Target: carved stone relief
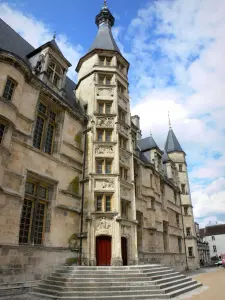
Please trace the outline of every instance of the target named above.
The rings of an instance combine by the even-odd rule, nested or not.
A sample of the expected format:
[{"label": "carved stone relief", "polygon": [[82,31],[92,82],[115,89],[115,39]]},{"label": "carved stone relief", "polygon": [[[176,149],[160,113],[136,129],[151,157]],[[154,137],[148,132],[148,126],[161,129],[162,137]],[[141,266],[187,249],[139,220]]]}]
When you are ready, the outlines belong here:
[{"label": "carved stone relief", "polygon": [[131,236],[130,229],[131,231],[131,226],[123,225],[121,227],[121,235],[129,237]]},{"label": "carved stone relief", "polygon": [[126,135],[127,137],[129,134],[129,129],[124,126],[125,125],[119,124],[118,128],[120,132]]},{"label": "carved stone relief", "polygon": [[102,217],[98,222],[96,226],[96,230],[95,234],[98,235],[112,235],[112,226],[111,221],[107,219],[104,217]]},{"label": "carved stone relief", "polygon": [[127,110],[128,109],[127,106],[127,102],[123,99],[119,97],[119,104],[123,109]]},{"label": "carved stone relief", "polygon": [[95,181],[95,188],[98,189],[114,189],[115,183],[115,179],[111,178],[108,179],[98,180]]},{"label": "carved stone relief", "polygon": [[131,191],[128,189],[124,187],[121,187],[121,197],[124,198],[130,199]]},{"label": "carved stone relief", "polygon": [[95,153],[96,155],[100,155],[113,154],[114,152],[113,147],[109,147],[99,146],[95,148]]},{"label": "carved stone relief", "polygon": [[102,117],[98,117],[96,121],[97,128],[98,127],[110,128],[114,127],[114,119],[112,118]]},{"label": "carved stone relief", "polygon": [[97,91],[97,96],[105,96],[103,97],[108,96],[112,96],[114,95],[113,88],[98,88]]},{"label": "carved stone relief", "polygon": [[120,152],[120,162],[123,164],[129,165],[129,161],[130,155],[126,153],[122,152]]}]

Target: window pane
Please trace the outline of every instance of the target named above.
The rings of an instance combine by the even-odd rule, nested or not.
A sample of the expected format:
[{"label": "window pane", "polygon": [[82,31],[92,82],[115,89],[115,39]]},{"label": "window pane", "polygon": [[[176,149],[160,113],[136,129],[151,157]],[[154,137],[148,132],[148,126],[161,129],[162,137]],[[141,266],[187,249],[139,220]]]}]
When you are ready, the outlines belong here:
[{"label": "window pane", "polygon": [[52,111],[50,111],[49,114],[49,118],[54,121],[56,120],[56,113],[55,113]]},{"label": "window pane", "polygon": [[105,205],[107,213],[109,211],[111,211],[111,196],[106,196],[105,200],[106,198],[105,202],[106,201]]},{"label": "window pane", "polygon": [[3,138],[5,127],[5,125],[4,124],[0,124],[0,145],[1,143]]},{"label": "window pane", "polygon": [[111,104],[106,104],[106,114],[110,114],[111,112]]},{"label": "window pane", "polygon": [[124,179],[127,180],[128,178],[128,171],[126,170],[124,170]]},{"label": "window pane", "polygon": [[25,187],[25,193],[32,195],[36,194],[35,193],[35,184],[31,182],[28,182],[27,180]]},{"label": "window pane", "polygon": [[103,57],[99,57],[99,61],[100,65],[104,65],[104,62],[105,58]]},{"label": "window pane", "polygon": [[99,113],[103,114],[104,112],[104,106],[101,102],[99,105]]},{"label": "window pane", "polygon": [[34,134],[33,142],[33,146],[39,149],[41,148],[41,144],[43,131],[44,127],[44,119],[43,119],[39,116],[37,116],[36,124]]},{"label": "window pane", "polygon": [[54,129],[55,129],[53,125],[49,124],[48,126],[46,138],[45,145],[45,152],[49,154],[53,153],[52,152],[53,140],[54,133]]},{"label": "window pane", "polygon": [[32,212],[32,210],[33,202],[29,200],[25,199],[24,198],[24,203],[23,205],[21,218],[20,225],[19,239],[19,243],[25,244],[29,242],[29,238],[31,226]]},{"label": "window pane", "polygon": [[109,85],[111,84],[111,80],[112,78],[108,76],[106,76],[106,84]]},{"label": "window pane", "polygon": [[97,161],[96,165],[98,166],[96,166],[97,170],[96,170],[98,174],[102,174],[103,172],[103,161]]},{"label": "window pane", "polygon": [[45,210],[46,204],[42,203],[39,202],[37,206],[37,210],[35,218],[34,233],[34,244],[42,244],[43,238],[44,219],[45,215]]},{"label": "window pane", "polygon": [[108,57],[107,59],[106,57],[106,65],[108,66],[112,65],[111,64],[112,59]]},{"label": "window pane", "polygon": [[98,141],[102,142],[103,140],[103,131],[98,131]]},{"label": "window pane", "polygon": [[47,108],[44,104],[40,102],[38,107],[38,111],[44,114],[46,114]]},{"label": "window pane", "polygon": [[111,169],[112,163],[110,162],[106,162],[106,174],[111,174]]},{"label": "window pane", "polygon": [[47,188],[43,186],[39,186],[38,193],[38,197],[42,198],[43,199],[47,199],[48,193],[47,194],[48,189]]},{"label": "window pane", "polygon": [[102,211],[102,196],[97,196],[96,210],[98,211]]},{"label": "window pane", "polygon": [[104,81],[105,77],[103,76],[99,76],[99,84],[104,84]]},{"label": "window pane", "polygon": [[105,135],[106,137],[106,142],[111,142],[111,131],[106,131]]},{"label": "window pane", "polygon": [[9,79],[7,79],[7,80],[4,91],[3,96],[3,98],[9,101],[12,99],[12,95],[15,88],[15,84],[16,86],[15,82]]}]

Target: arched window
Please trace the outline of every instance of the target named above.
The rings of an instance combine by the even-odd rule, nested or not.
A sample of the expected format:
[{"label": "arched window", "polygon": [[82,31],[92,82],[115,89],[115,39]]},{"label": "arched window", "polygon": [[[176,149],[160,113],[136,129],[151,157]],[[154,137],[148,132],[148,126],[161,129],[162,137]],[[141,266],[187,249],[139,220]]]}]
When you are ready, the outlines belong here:
[{"label": "arched window", "polygon": [[49,79],[55,86],[59,87],[59,84],[62,77],[63,72],[61,67],[59,65],[52,61],[51,60],[48,66],[47,73]]}]

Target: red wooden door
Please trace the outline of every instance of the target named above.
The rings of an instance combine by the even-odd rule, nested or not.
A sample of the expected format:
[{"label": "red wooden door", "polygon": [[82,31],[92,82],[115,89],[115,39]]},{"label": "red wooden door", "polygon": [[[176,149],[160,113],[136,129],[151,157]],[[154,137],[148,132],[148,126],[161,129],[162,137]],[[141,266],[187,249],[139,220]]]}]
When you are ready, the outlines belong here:
[{"label": "red wooden door", "polygon": [[124,237],[122,237],[121,240],[121,248],[122,256],[123,264],[125,267],[128,263],[127,258],[127,239]]},{"label": "red wooden door", "polygon": [[105,236],[101,236],[96,238],[96,260],[97,266],[110,266],[111,260],[111,237]]}]

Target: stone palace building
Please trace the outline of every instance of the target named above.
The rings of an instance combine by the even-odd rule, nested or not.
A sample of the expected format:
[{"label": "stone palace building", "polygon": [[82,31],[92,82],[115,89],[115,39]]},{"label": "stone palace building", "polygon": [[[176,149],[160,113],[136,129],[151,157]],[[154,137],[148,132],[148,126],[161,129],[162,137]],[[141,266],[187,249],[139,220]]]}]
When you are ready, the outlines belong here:
[{"label": "stone palace building", "polygon": [[64,56],[54,39],[35,49],[0,18],[0,265],[1,281],[28,279],[38,279],[57,265],[65,262],[68,258],[80,256],[77,250],[82,246],[82,263],[89,265],[124,265],[150,263],[160,263],[180,269],[199,267],[199,261],[185,154],[170,126],[164,150],[158,147],[152,136],[142,138],[139,117],[131,115],[128,88],[128,77],[129,63],[121,53],[112,35],[111,29],[116,21],[105,3],[96,19],[98,33],[86,55],[81,57],[76,68],[78,79],[76,84],[66,75],[71,64]]}]

